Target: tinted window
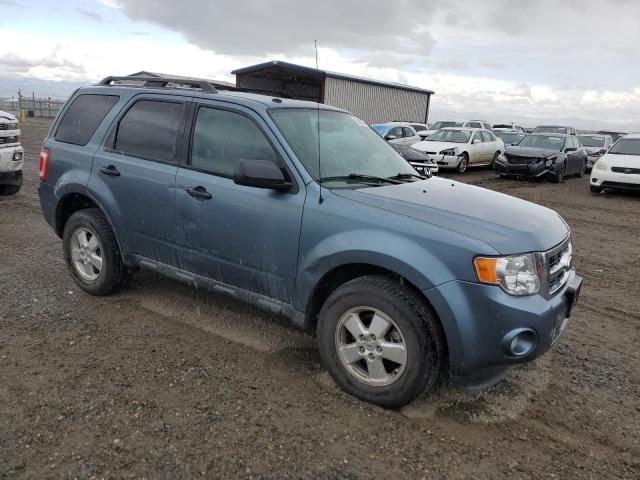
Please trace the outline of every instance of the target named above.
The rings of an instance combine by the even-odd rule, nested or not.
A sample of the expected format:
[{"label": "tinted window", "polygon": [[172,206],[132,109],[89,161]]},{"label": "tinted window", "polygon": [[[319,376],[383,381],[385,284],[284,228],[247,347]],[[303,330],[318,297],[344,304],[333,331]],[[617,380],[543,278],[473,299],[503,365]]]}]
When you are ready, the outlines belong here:
[{"label": "tinted window", "polygon": [[239,160],[268,160],[277,163],[278,155],[257,126],[251,119],[241,114],[229,111],[203,107],[199,109],[194,132],[190,165],[225,175],[232,176]]},{"label": "tinted window", "polygon": [[405,137],[410,137],[415,136],[415,133],[409,128],[405,127],[403,128],[404,136]]},{"label": "tinted window", "polygon": [[119,99],[119,96],[107,95],[93,95],[85,94],[77,97],[66,111],[60,122],[55,135],[55,140],[66,143],[78,145],[86,145],[89,141],[97,128],[107,114]]},{"label": "tinted window", "polygon": [[166,162],[174,162],[175,160],[178,132],[183,110],[183,103],[169,102],[158,100],[140,100],[131,107],[120,121],[116,133],[114,145],[114,150],[126,155]]}]

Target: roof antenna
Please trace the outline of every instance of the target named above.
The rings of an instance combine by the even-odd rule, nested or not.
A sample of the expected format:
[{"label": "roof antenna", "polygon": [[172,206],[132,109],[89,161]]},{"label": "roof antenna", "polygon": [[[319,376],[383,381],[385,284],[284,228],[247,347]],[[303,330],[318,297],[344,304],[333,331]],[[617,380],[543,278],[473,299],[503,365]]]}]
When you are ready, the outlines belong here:
[{"label": "roof antenna", "polygon": [[319,197],[319,204],[323,204],[322,187],[322,180],[323,182],[321,171],[321,156],[320,133],[320,110],[321,80],[320,73],[318,65],[318,53],[317,40],[314,40],[315,51],[316,69],[318,76],[317,120],[317,127],[318,149],[318,163]]}]

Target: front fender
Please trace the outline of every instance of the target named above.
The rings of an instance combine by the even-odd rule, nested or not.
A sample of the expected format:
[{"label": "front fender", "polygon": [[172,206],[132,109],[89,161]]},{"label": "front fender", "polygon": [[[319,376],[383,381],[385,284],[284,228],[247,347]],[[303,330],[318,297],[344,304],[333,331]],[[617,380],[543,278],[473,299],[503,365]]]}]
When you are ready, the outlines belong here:
[{"label": "front fender", "polygon": [[294,307],[299,311],[305,311],[316,286],[326,274],[339,267],[352,264],[361,264],[383,268],[402,276],[420,290],[428,289],[455,278],[454,274],[441,259],[437,257],[425,247],[409,238],[390,231],[382,231],[375,229],[358,229],[332,234],[316,244],[302,256],[298,269]]}]

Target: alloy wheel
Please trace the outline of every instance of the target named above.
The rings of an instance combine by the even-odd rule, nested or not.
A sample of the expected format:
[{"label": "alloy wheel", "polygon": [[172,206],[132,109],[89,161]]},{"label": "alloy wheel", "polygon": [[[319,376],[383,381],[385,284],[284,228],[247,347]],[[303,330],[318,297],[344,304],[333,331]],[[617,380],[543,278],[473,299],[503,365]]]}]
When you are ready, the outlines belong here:
[{"label": "alloy wheel", "polygon": [[335,345],[340,361],[350,375],[365,384],[371,386],[384,386],[392,384],[400,378],[407,364],[407,351],[405,339],[397,324],[385,313],[377,309],[366,306],[359,306],[348,311],[341,317],[337,324],[335,336]]},{"label": "alloy wheel", "polygon": [[71,258],[75,269],[82,279],[89,281],[95,281],[99,276],[102,270],[103,264],[102,247],[96,235],[90,230],[84,227],[80,227],[73,232],[70,245],[71,251]]}]

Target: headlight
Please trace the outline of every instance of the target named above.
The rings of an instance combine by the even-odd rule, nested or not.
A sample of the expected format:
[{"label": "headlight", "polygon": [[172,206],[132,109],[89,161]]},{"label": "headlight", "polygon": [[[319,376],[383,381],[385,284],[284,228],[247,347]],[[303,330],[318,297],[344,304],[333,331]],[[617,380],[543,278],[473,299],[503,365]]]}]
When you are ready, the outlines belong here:
[{"label": "headlight", "polygon": [[475,271],[480,282],[490,284],[499,285],[506,292],[510,294],[520,296],[537,294],[540,288],[540,277],[537,271],[535,259],[533,254],[520,255],[503,257],[477,257],[474,261]]},{"label": "headlight", "polygon": [[457,153],[457,149],[455,148],[449,148],[451,149],[446,149],[439,152],[441,155],[450,156],[455,156]]},{"label": "headlight", "polygon": [[597,170],[601,170],[605,171],[608,170],[608,166],[603,162],[601,161],[597,161],[594,166],[593,168]]}]

